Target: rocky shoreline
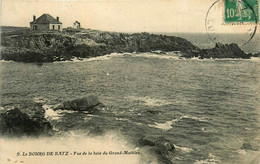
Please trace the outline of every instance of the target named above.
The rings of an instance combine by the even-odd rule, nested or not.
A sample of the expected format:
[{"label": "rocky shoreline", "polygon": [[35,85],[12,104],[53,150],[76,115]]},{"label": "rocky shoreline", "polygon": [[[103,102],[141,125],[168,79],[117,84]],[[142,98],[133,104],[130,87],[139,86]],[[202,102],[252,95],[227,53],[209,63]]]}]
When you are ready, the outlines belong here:
[{"label": "rocky shoreline", "polygon": [[45,115],[45,111],[41,104],[35,104],[31,107],[23,107],[11,109],[2,109],[0,115],[0,135],[5,136],[11,137],[30,136],[49,136],[53,135],[54,131],[53,130],[53,126],[46,120]]},{"label": "rocky shoreline", "polygon": [[[7,136],[38,136],[43,135],[50,136],[54,134],[53,126],[50,121],[46,120],[46,111],[41,103],[35,103],[32,105],[28,104],[23,106],[15,107],[10,109],[6,108],[0,110],[0,135]],[[91,95],[86,97],[77,99],[70,101],[66,101],[56,105],[52,110],[65,110],[70,111],[85,112],[89,114],[96,114],[100,111],[102,107],[106,107],[99,100],[96,96]]]},{"label": "rocky shoreline", "polygon": [[1,40],[1,60],[11,60],[21,62],[47,62],[71,60],[76,57],[79,58],[87,58],[100,56],[112,53],[130,52],[128,53],[137,52],[153,52],[159,50],[163,52],[172,51],[176,51],[181,52],[181,57],[187,58],[198,57],[201,59],[208,58],[235,58],[250,59],[254,54],[247,54],[239,48],[237,44],[225,44],[217,43],[215,47],[211,49],[201,49],[195,46],[190,42],[185,39],[179,37],[162,35],[157,35],[146,33],[136,33],[132,34],[112,32],[106,32],[88,29],[65,29],[61,32],[54,31],[44,32],[33,32],[26,28],[18,28],[2,27]]},{"label": "rocky shoreline", "polygon": [[[0,136],[3,137],[13,138],[22,137],[39,137],[44,136],[51,137],[58,136],[67,132],[68,132],[76,126],[80,126],[72,123],[69,128],[64,131],[55,128],[56,125],[64,121],[62,115],[59,116],[60,120],[55,122],[55,121],[46,118],[46,110],[41,103],[37,103],[29,107],[29,105],[22,107],[16,107],[12,109],[5,108],[1,110],[0,117]],[[162,163],[171,163],[171,155],[173,155],[175,151],[175,147],[173,141],[168,139],[163,136],[156,137],[147,135],[145,133],[141,134],[137,133],[134,141],[130,141],[134,146],[140,148],[142,153],[146,154],[147,153],[151,154],[157,158]],[[106,106],[95,96],[91,95],[86,97],[85,97],[63,102],[48,110],[64,110],[73,112],[73,113],[67,113],[73,117],[74,112],[82,114],[86,117],[90,114],[94,114],[98,117],[102,117],[102,109]],[[103,133],[89,132],[88,135],[101,136],[104,132],[104,129],[100,129]],[[94,123],[90,120],[85,123],[86,125]],[[74,121],[65,120],[69,124]],[[104,117],[108,117],[110,115],[106,113]],[[86,130],[84,126],[80,127]],[[66,126],[65,124],[61,126]],[[97,129],[94,130],[97,131]]]}]

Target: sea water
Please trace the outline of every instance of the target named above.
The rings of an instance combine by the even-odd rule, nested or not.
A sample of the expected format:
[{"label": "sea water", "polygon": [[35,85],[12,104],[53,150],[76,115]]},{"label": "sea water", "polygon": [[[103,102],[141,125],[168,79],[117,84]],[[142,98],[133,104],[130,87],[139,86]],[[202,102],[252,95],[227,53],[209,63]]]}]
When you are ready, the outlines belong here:
[{"label": "sea water", "polygon": [[[55,137],[45,138],[1,139],[1,150],[7,149],[13,153],[14,157],[1,156],[1,160],[18,160],[11,148],[24,147],[29,151],[45,151],[49,150],[60,151],[70,148],[72,152],[88,150],[99,151],[100,146],[108,151],[129,150],[142,152],[142,149],[135,144],[141,136],[162,136],[170,140],[175,144],[176,150],[170,158],[173,163],[248,163],[258,159],[259,151],[259,79],[260,75],[259,64],[260,60],[224,59],[219,60],[179,59],[174,53],[160,54],[144,53],[140,54],[114,54],[92,59],[80,61],[46,63],[38,64],[0,61],[1,79],[1,108],[10,108],[41,103],[46,111],[46,118],[51,122],[58,133]],[[52,107],[61,102],[86,96],[91,94],[97,95],[106,106],[99,114],[90,114],[68,111],[53,111]],[[66,159],[58,157],[45,159],[51,160],[63,160],[69,163],[74,159],[81,161],[90,161],[97,163],[111,159],[110,163],[116,160],[120,163],[149,163],[157,163],[156,158],[148,153],[143,152],[143,157],[139,155],[129,156],[120,156],[93,158],[75,157]],[[30,158],[23,158],[29,164]],[[36,149],[32,145],[38,145]]]}]

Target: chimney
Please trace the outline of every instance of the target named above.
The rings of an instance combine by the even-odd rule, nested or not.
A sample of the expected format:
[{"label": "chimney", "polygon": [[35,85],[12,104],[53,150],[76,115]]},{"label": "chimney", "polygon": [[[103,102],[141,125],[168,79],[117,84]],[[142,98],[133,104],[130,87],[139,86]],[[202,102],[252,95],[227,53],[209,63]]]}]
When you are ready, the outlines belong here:
[{"label": "chimney", "polygon": [[59,22],[59,17],[57,17],[57,21]]},{"label": "chimney", "polygon": [[36,19],[36,16],[34,14],[33,16],[33,21],[37,20]]}]

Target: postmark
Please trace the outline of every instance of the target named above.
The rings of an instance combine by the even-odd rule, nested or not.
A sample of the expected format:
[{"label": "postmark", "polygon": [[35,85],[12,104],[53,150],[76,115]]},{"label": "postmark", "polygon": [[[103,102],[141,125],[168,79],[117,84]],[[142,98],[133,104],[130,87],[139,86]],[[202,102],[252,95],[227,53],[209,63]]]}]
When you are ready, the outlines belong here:
[{"label": "postmark", "polygon": [[257,23],[259,22],[258,7],[258,0],[225,0],[224,3],[224,21],[226,24],[233,23],[243,23],[247,22],[252,23]]},{"label": "postmark", "polygon": [[[205,21],[205,25],[206,31],[211,42],[214,43],[220,42],[223,43],[236,43],[241,46],[247,45],[254,37],[257,30],[258,22],[258,0],[216,0],[209,8],[206,14]],[[220,34],[224,33],[231,35],[233,35],[233,42],[225,42],[228,40]],[[236,36],[243,34],[243,38],[239,40],[238,41]]]}]

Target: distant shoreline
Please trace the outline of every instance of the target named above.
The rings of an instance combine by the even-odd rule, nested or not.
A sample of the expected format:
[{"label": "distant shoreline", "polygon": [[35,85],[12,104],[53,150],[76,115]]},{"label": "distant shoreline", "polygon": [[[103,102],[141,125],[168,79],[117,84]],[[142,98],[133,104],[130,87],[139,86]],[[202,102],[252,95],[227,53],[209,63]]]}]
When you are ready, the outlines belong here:
[{"label": "distant shoreline", "polygon": [[147,52],[160,51],[164,52],[173,51],[181,51],[181,57],[188,58],[197,57],[201,59],[208,58],[236,58],[249,59],[250,57],[259,55],[259,53],[254,55],[250,53],[247,54],[239,48],[237,44],[225,44],[217,43],[214,48],[208,49],[201,49],[185,39],[175,36],[157,35],[144,32],[142,33],[134,33],[130,34],[126,33],[110,32],[88,29],[81,29],[65,28],[62,32],[54,31],[30,31],[30,28],[22,27],[1,26],[1,60],[11,60],[19,62],[43,62],[64,61],[71,60],[75,57],[82,58],[87,58],[101,56],[112,53],[120,53],[125,52],[129,53],[136,52]]}]

